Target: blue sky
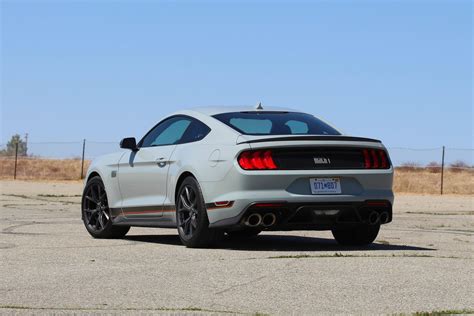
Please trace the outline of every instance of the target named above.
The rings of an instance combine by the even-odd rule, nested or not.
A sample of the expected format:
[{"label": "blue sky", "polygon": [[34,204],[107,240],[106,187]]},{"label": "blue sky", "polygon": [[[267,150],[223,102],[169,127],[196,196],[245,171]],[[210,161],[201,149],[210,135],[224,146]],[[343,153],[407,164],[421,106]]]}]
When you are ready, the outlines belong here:
[{"label": "blue sky", "polygon": [[185,107],[204,105],[253,105],[260,101],[265,105],[292,107],[322,117],[349,134],[381,138],[388,146],[417,147],[473,147],[473,90],[472,73],[473,9],[471,1],[316,1],[312,2],[256,1],[205,2],[193,1],[77,1],[31,2],[2,0],[1,5],[1,144],[14,133],[29,133],[31,142],[89,140],[116,141],[125,136],[140,136],[166,114]]}]

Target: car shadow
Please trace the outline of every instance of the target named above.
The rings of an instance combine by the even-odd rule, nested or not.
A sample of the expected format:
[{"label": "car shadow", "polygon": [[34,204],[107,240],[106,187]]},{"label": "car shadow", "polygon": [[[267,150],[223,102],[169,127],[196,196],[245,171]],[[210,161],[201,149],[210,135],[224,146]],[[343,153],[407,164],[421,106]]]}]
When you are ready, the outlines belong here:
[{"label": "car shadow", "polygon": [[[406,245],[391,244],[374,242],[373,244],[366,246],[349,247],[340,245],[333,239],[314,237],[287,235],[277,235],[265,234],[249,239],[241,240],[237,240],[230,238],[224,238],[209,248],[216,249],[238,250],[245,251],[311,251],[434,251],[438,249]],[[177,235],[131,235],[124,238],[126,240],[139,242],[172,245],[182,246],[180,239]]]}]

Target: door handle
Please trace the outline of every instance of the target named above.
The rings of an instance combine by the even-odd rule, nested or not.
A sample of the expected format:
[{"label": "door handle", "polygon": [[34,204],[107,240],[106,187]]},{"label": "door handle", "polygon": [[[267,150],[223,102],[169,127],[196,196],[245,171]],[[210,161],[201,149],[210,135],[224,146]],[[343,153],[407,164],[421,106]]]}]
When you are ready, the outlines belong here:
[{"label": "door handle", "polygon": [[165,167],[168,162],[168,161],[165,160],[165,157],[161,157],[156,160],[158,166],[161,167]]}]

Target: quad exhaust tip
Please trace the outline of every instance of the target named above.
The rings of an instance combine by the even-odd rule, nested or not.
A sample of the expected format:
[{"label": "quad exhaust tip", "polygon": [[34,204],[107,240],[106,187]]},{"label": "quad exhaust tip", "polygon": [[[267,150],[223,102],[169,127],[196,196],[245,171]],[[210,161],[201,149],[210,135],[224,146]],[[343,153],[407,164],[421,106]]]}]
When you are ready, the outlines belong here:
[{"label": "quad exhaust tip", "polygon": [[368,221],[370,225],[374,225],[378,224],[380,220],[380,216],[379,216],[378,212],[374,211],[369,214]]},{"label": "quad exhaust tip", "polygon": [[251,227],[256,227],[261,225],[263,220],[262,216],[260,214],[256,213],[252,213],[252,214],[248,216],[247,220],[245,221],[245,225]]},{"label": "quad exhaust tip", "polygon": [[383,212],[380,214],[380,218],[379,218],[381,223],[384,224],[388,223],[389,219],[389,215],[388,212]]},{"label": "quad exhaust tip", "polygon": [[276,222],[276,217],[274,213],[267,213],[263,216],[262,220],[262,224],[264,227],[268,227],[273,226]]},{"label": "quad exhaust tip", "polygon": [[270,227],[276,224],[277,219],[276,215],[274,213],[270,212],[271,213],[267,213],[262,216],[261,214],[257,213],[253,213],[249,215],[244,223],[246,226],[251,227],[259,227],[257,226]]}]

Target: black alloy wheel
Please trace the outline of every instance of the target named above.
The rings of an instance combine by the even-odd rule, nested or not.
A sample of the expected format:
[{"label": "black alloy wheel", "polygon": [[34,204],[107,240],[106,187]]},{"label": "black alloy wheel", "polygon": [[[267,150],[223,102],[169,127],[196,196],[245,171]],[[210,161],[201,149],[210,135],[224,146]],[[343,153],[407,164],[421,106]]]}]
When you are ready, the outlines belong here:
[{"label": "black alloy wheel", "polygon": [[178,205],[178,218],[179,228],[182,236],[187,239],[191,239],[193,235],[197,228],[198,222],[197,197],[197,195],[192,186],[187,185],[182,188],[179,196]]},{"label": "black alloy wheel", "polygon": [[112,223],[111,213],[108,204],[107,194],[103,183],[100,177],[96,176],[87,182],[82,198],[82,218],[87,231],[95,238],[119,238],[125,236],[131,227],[128,226],[113,226]]},{"label": "black alloy wheel", "polygon": [[176,204],[176,215],[178,231],[179,236],[183,244],[187,247],[193,248],[200,247],[206,247],[216,241],[221,233],[219,231],[209,228],[209,222],[203,196],[199,185],[196,179],[192,177],[189,177],[184,180],[179,189]]}]

